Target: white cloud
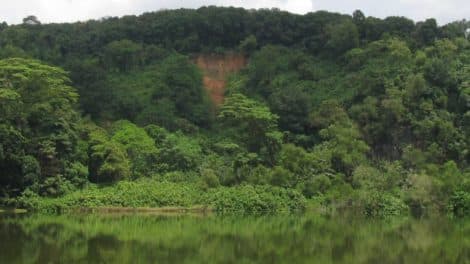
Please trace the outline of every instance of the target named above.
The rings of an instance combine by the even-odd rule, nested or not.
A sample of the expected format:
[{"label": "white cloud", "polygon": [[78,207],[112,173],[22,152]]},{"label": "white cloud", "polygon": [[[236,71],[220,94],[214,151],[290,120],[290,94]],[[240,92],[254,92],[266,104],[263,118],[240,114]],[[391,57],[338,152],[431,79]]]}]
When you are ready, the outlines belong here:
[{"label": "white cloud", "polygon": [[36,15],[42,22],[67,22],[100,18],[106,16],[120,16],[128,14],[135,14],[162,9],[185,8],[195,8],[206,5],[235,6],[249,8],[270,8],[275,7],[295,13],[302,14],[316,10],[327,10],[351,14],[355,9],[362,9],[366,15],[384,17],[393,15],[406,16],[416,20],[422,20],[429,17],[436,17],[441,24],[470,17],[470,6],[467,0],[405,0],[389,1],[367,0],[3,0],[0,9],[0,21],[4,20],[10,23],[20,23],[25,16]]},{"label": "white cloud", "polygon": [[457,20],[466,19],[470,19],[470,4],[468,4],[468,0],[402,0],[390,1],[368,0],[349,0],[345,1],[333,0],[313,0],[317,9],[327,10],[350,14],[355,10],[360,9],[368,16],[374,16],[382,18],[389,16],[404,16],[412,19],[416,21],[422,21],[428,18],[436,18],[440,24],[443,24]]}]

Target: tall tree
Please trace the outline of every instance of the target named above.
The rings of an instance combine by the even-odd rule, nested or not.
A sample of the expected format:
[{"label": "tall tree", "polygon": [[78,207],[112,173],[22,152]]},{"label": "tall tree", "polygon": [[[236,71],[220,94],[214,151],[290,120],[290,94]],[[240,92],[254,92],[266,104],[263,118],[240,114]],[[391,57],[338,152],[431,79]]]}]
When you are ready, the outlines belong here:
[{"label": "tall tree", "polygon": [[65,174],[64,167],[74,156],[77,150],[76,145],[78,137],[77,132],[77,124],[79,116],[75,109],[79,94],[70,85],[66,72],[59,68],[44,65],[37,61],[24,59],[9,59],[0,61],[0,99],[2,103],[0,108],[3,115],[0,119],[2,132],[0,133],[4,139],[0,143],[2,151],[9,150],[0,165],[3,177],[0,185],[5,186],[24,188],[19,184],[22,178],[30,177],[31,169],[22,169],[25,158],[34,167],[39,165],[40,171],[34,170],[41,176],[40,180]]}]

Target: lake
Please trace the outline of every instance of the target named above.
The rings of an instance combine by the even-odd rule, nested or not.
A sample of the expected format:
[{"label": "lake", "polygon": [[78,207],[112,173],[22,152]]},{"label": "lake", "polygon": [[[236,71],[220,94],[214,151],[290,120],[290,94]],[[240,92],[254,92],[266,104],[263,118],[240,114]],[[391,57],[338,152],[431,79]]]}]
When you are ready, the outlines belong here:
[{"label": "lake", "polygon": [[16,214],[0,213],[0,263],[206,263],[382,263],[470,263],[470,219],[429,218],[415,219],[410,217],[387,219],[370,219],[344,215],[327,217],[310,214],[265,216],[167,215],[137,214],[80,214],[58,215]]}]

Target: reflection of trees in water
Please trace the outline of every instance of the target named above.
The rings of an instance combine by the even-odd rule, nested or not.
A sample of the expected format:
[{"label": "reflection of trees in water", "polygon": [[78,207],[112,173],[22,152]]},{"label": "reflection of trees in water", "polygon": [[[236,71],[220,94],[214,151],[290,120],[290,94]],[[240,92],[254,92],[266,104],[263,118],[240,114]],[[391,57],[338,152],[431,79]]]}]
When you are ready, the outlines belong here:
[{"label": "reflection of trees in water", "polygon": [[93,261],[100,262],[108,262],[119,263],[119,254],[116,254],[116,252],[120,252],[123,248],[123,243],[114,236],[110,235],[99,234],[89,239],[87,244],[88,248],[88,253],[87,257],[88,261],[93,262]]},{"label": "reflection of trees in water", "polygon": [[35,216],[20,218],[0,218],[0,235],[4,251],[0,255],[0,263],[151,263],[157,261],[163,263],[242,263],[246,262],[269,263],[309,263],[313,260],[318,263],[464,263],[470,259],[470,221],[455,222],[448,219],[418,220],[407,219],[371,220],[346,217],[331,218],[316,216],[217,217],[202,218],[198,217],[118,216],[77,215],[73,216]]}]

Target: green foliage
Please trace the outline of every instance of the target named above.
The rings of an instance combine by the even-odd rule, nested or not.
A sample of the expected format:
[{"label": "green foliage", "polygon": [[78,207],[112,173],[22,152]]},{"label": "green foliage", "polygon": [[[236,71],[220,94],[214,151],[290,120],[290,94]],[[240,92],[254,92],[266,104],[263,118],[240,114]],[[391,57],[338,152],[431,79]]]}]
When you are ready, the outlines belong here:
[{"label": "green foliage", "polygon": [[119,121],[114,123],[111,129],[111,136],[110,140],[122,146],[131,162],[131,173],[134,178],[145,175],[149,175],[155,167],[157,159],[158,151],[153,140],[142,127],[140,128],[128,121]]},{"label": "green foliage", "polygon": [[186,184],[179,184],[163,182],[159,182],[152,180],[141,180],[134,182],[122,181],[113,186],[109,187],[100,188],[93,186],[77,191],[68,194],[59,198],[53,199],[46,199],[35,196],[25,192],[18,200],[20,206],[31,209],[35,211],[50,212],[54,212],[85,208],[108,207],[167,207],[171,206],[186,207],[194,205],[198,200],[200,195],[196,190],[195,186]]},{"label": "green foliage", "polygon": [[264,166],[260,165],[257,166],[251,169],[247,177],[246,176],[246,180],[249,184],[258,185],[267,185],[271,183],[272,181],[272,173],[270,173],[269,169]]},{"label": "green foliage", "polygon": [[328,159],[331,163],[332,168],[338,172],[344,173],[347,175],[351,175],[352,171],[358,166],[366,162],[367,161],[366,154],[369,150],[369,146],[365,142],[361,140],[361,135],[357,128],[352,124],[334,124],[320,131],[320,134],[326,141],[316,147],[319,152],[324,152],[329,157]]},{"label": "green foliage", "polygon": [[214,188],[220,186],[219,178],[217,176],[213,170],[209,169],[203,169],[201,172],[201,186],[203,189]]},{"label": "green foliage", "polygon": [[274,114],[279,115],[279,128],[296,133],[303,133],[308,123],[308,116],[311,110],[312,103],[309,99],[309,94],[303,91],[302,86],[288,86],[280,90],[275,91],[268,99],[270,105]]},{"label": "green foliage", "polygon": [[366,192],[361,196],[359,203],[363,209],[365,215],[372,216],[387,217],[401,215],[409,210],[407,205],[405,204],[403,200],[388,193],[372,192]]},{"label": "green foliage", "polygon": [[229,97],[226,100],[220,111],[219,118],[224,124],[227,127],[237,128],[234,137],[236,137],[238,141],[246,146],[248,151],[262,153],[267,162],[273,162],[274,156],[281,144],[281,136],[277,129],[277,124],[278,116],[271,113],[268,107],[241,94],[234,94]]},{"label": "green foliage", "polygon": [[256,49],[258,45],[256,37],[254,35],[250,35],[240,43],[239,48],[239,50],[243,51],[244,53],[249,54],[253,53]]},{"label": "green foliage", "polygon": [[188,171],[196,168],[199,163],[200,163],[202,155],[202,150],[197,139],[185,136],[180,132],[175,133],[167,135],[162,144],[158,146],[159,150],[157,160],[163,166],[167,167],[161,169],[168,170],[173,170]]},{"label": "green foliage", "polygon": [[211,190],[201,198],[204,201],[214,207],[217,211],[224,212],[234,212],[245,213],[250,212],[259,213],[289,211],[303,210],[305,207],[305,198],[299,193],[295,191],[276,187],[243,185],[243,186],[228,188],[224,187]]},{"label": "green foliage", "polygon": [[432,208],[435,204],[435,189],[436,187],[434,179],[429,176],[425,174],[410,174],[407,180],[408,184],[406,195],[407,195],[406,200],[410,207],[417,209],[421,209]]},{"label": "green foliage", "polygon": [[279,154],[278,161],[280,165],[296,175],[298,180],[302,179],[306,179],[319,172],[322,171],[322,167],[320,163],[312,153],[309,153],[302,148],[291,144],[283,145],[282,149]]},{"label": "green foliage", "polygon": [[87,184],[89,172],[88,167],[79,162],[73,162],[66,167],[64,177],[70,181],[75,186],[79,187],[83,187]]},{"label": "green foliage", "polygon": [[107,133],[101,129],[97,129],[90,132],[89,136],[90,144],[90,180],[94,182],[113,182],[122,179],[130,178],[131,172],[131,168],[129,159],[123,145],[109,140]]},{"label": "green foliage", "polygon": [[109,67],[115,67],[122,71],[128,71],[137,66],[142,62],[141,54],[143,50],[142,46],[130,40],[125,39],[123,40],[113,41],[107,45],[104,49],[104,59]]},{"label": "green foliage", "polygon": [[[416,23],[404,17],[373,18],[357,10],[352,16],[319,11],[300,16],[277,10],[247,10],[236,8],[203,7],[199,9],[168,10],[145,14],[69,24],[40,24],[36,17],[28,17],[23,25],[0,25],[0,59],[0,77],[0,195],[13,198],[23,193],[23,202],[34,201],[39,207],[44,195],[57,197],[46,201],[55,209],[61,201],[69,207],[80,206],[80,195],[91,192],[91,202],[83,201],[84,206],[133,206],[194,205],[198,203],[243,211],[274,211],[301,207],[299,202],[304,196],[325,207],[340,208],[354,206],[366,215],[383,216],[405,213],[407,208],[447,210],[458,215],[466,215],[470,156],[470,45],[463,33],[469,25],[464,20],[439,27],[434,19]],[[222,96],[224,81],[212,77],[226,74],[246,62],[248,66],[228,78],[223,105],[212,106],[204,84],[216,82]],[[201,71],[195,58],[213,53],[221,54],[239,51],[243,61],[208,62]],[[194,187],[195,195],[185,199],[172,197],[172,188],[182,192]],[[147,179],[169,181],[168,190],[161,189]],[[157,197],[170,196],[166,201],[151,202],[152,195]],[[88,187],[89,182],[111,186]],[[117,190],[126,194],[118,197],[110,193]],[[137,192],[138,187],[145,190],[141,197]],[[66,70],[48,65],[61,65]]]},{"label": "green foliage", "polygon": [[270,178],[271,180],[271,184],[275,186],[283,187],[287,188],[292,186],[294,181],[294,175],[288,170],[282,167],[278,166],[277,166],[272,169]]},{"label": "green foliage", "polygon": [[69,192],[73,189],[73,185],[67,180],[62,177],[61,175],[56,175],[58,176],[47,178],[44,182],[40,184],[39,188],[39,192],[42,196],[51,197],[58,197],[63,195]]},{"label": "green foliage", "polygon": [[161,64],[162,66],[160,78],[162,87],[154,92],[153,97],[154,99],[168,98],[174,103],[176,111],[180,116],[199,125],[207,125],[210,118],[209,113],[209,108],[202,85],[202,77],[200,72],[194,65],[190,64],[187,57],[179,55],[173,55],[165,59]]},{"label": "green foliage", "polygon": [[29,56],[23,49],[10,45],[6,45],[6,46],[0,49],[0,59],[13,58],[28,58]]},{"label": "green foliage", "polygon": [[[236,263],[242,260],[249,263],[307,263],[313,261],[326,264],[338,263],[361,263],[365,260],[378,259],[383,263],[399,263],[403,260],[409,260],[415,263],[465,263],[470,239],[466,234],[470,231],[469,221],[439,217],[415,219],[411,217],[393,217],[385,219],[375,219],[346,215],[335,217],[313,214],[290,214],[251,216],[230,215],[201,217],[192,215],[129,214],[85,214],[31,214],[22,216],[3,214],[0,224],[0,234],[5,247],[12,250],[5,251],[1,258],[2,262],[9,263],[21,262],[24,258],[32,262],[55,262],[60,258],[61,262],[71,263],[98,262],[127,264],[132,263],[145,263],[151,258],[163,263],[185,262],[196,263]],[[56,254],[38,254],[51,246]],[[311,234],[321,234],[321,239],[317,236]],[[345,260],[338,260],[341,255]],[[205,246],[201,246],[202,240]]]},{"label": "green foliage", "polygon": [[331,24],[327,26],[326,31],[328,36],[328,40],[326,44],[326,47],[331,50],[335,54],[340,55],[349,50],[358,46],[359,44],[359,35],[358,30],[355,24],[350,21],[348,21],[338,24]]},{"label": "green foliage", "polygon": [[303,195],[308,198],[313,198],[313,197],[322,195],[327,193],[327,191],[331,188],[333,184],[331,179],[329,175],[325,174],[318,174],[320,175],[315,175],[303,183],[300,184],[300,188],[302,192]]},{"label": "green foliage", "polygon": [[415,36],[416,42],[420,45],[428,45],[432,43],[436,38],[438,33],[438,28],[437,23],[435,19],[428,19],[423,22],[421,22],[417,23],[415,32],[413,32],[414,38]]},{"label": "green foliage", "polygon": [[448,208],[449,212],[454,215],[459,216],[468,216],[470,213],[470,193],[468,192],[458,191],[453,194],[450,200],[450,202]]},{"label": "green foliage", "polygon": [[190,122],[202,126],[208,126],[212,118],[210,111],[211,107],[202,86],[202,77],[200,71],[190,63],[188,57],[175,53],[166,56],[156,64],[150,65],[138,70],[130,70],[124,73],[109,73],[102,86],[109,87],[108,93],[109,101],[105,101],[102,107],[115,119],[126,119],[143,125],[156,124],[171,130],[184,129],[183,122]]},{"label": "green foliage", "polygon": [[1,103],[0,132],[1,141],[0,146],[0,166],[3,176],[0,185],[5,186],[12,190],[21,190],[29,186],[37,185],[63,174],[65,165],[76,153],[76,143],[78,139],[78,113],[74,110],[78,97],[76,90],[69,86],[70,81],[67,76],[66,72],[58,68],[42,64],[37,61],[17,58],[15,59],[0,60],[0,99]]},{"label": "green foliage", "polygon": [[122,181],[111,187],[98,188],[94,185],[82,190],[73,192],[59,198],[42,198],[26,191],[18,200],[19,205],[36,211],[51,212],[64,211],[83,208],[114,207],[144,207],[148,208],[157,207],[177,207],[208,206],[220,212],[248,212],[256,213],[290,211],[302,210],[305,206],[305,198],[296,191],[266,186],[242,186],[230,188],[224,187],[210,189],[206,192],[201,191],[195,184],[160,182],[153,180],[141,180],[133,182]]}]

